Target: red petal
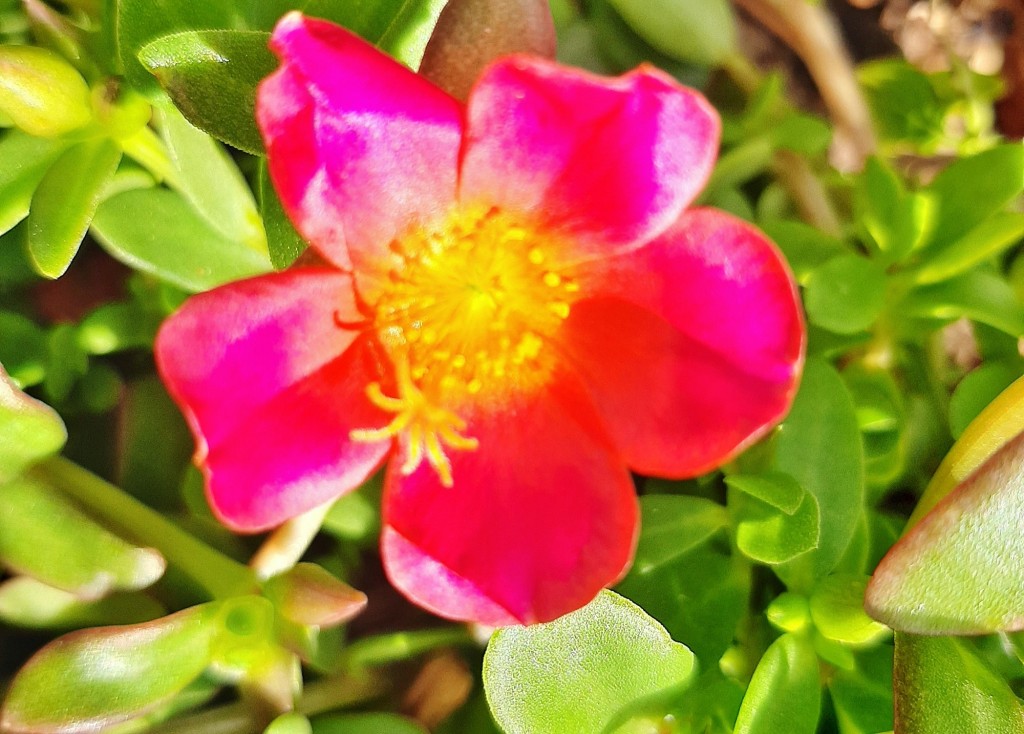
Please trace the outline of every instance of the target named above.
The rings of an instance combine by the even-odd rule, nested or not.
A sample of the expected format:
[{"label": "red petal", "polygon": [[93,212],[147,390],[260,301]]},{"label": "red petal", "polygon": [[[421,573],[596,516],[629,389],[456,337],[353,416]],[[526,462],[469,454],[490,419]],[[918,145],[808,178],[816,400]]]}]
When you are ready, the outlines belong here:
[{"label": "red petal", "polygon": [[688,212],[663,237],[632,253],[593,264],[585,288],[599,297],[576,303],[565,326],[564,341],[606,421],[608,429],[633,469],[660,476],[690,477],[720,466],[776,424],[789,409],[803,362],[804,329],[798,298],[790,273],[775,247],[756,229],[722,212],[707,209]]},{"label": "red petal", "polygon": [[548,621],[585,605],[604,587],[616,581],[628,567],[634,547],[638,517],[633,485],[627,470],[606,441],[584,396],[564,383],[550,388],[513,410],[472,419],[466,433],[480,441],[478,450],[449,452],[455,486],[442,487],[434,470],[425,464],[408,477],[400,475],[396,461],[389,466],[384,500],[385,528],[381,539],[385,568],[393,584],[419,604],[446,618],[475,621],[492,626]]},{"label": "red petal", "polygon": [[469,96],[467,146],[462,171],[461,198],[466,201],[480,200],[530,215],[542,222],[580,235],[580,246],[604,255],[611,248],[638,244],[660,233],[672,223],[703,187],[715,161],[720,128],[718,115],[699,93],[681,86],[665,74],[646,66],[617,79],[603,78],[538,59],[518,56],[499,61],[487,70]]},{"label": "red petal", "polygon": [[351,277],[331,269],[307,269],[265,276],[231,284],[194,297],[161,328],[156,346],[157,363],[170,392],[184,411],[197,440],[197,459],[206,474],[211,504],[223,523],[237,530],[252,531],[270,527],[356,487],[378,466],[389,449],[388,443],[353,443],[347,439],[351,429],[380,424],[384,417],[366,400],[365,387],[376,378],[375,368],[355,331],[341,328],[336,321],[357,321]]},{"label": "red petal", "polygon": [[357,269],[368,268],[386,252],[387,244],[410,225],[442,216],[454,201],[462,127],[460,106],[455,100],[349,32],[337,26],[292,12],[281,18],[270,43],[283,65],[259,86],[256,116],[266,142],[271,175],[284,205],[301,233],[331,261],[345,267],[350,259]]}]

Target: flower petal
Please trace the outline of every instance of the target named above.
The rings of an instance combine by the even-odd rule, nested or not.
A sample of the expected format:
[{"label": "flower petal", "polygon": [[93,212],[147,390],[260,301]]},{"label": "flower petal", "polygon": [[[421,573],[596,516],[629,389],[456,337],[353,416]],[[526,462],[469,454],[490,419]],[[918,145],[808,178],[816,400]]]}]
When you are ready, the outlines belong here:
[{"label": "flower petal", "polygon": [[604,587],[616,581],[627,568],[634,548],[638,517],[634,487],[626,468],[607,442],[584,395],[563,383],[512,409],[471,419],[466,433],[480,440],[478,450],[449,452],[455,486],[443,487],[433,469],[423,465],[409,476],[402,476],[395,461],[389,467],[385,488],[382,548],[386,572],[394,585],[419,604],[446,618],[475,621],[492,626],[548,621],[585,605]]},{"label": "flower petal", "polygon": [[454,200],[462,126],[460,105],[449,96],[343,28],[293,12],[280,19],[270,44],[282,61],[281,68],[262,83],[257,95],[257,118],[267,145],[270,173],[284,205],[301,233],[331,261],[345,268],[352,261],[358,271],[361,261],[382,258],[390,241],[412,224],[442,216]]},{"label": "flower petal", "polygon": [[661,476],[691,477],[717,467],[759,438],[789,410],[803,362],[804,327],[794,283],[784,262],[774,246],[752,226],[721,212],[706,209],[689,211],[662,237],[635,252],[591,265],[584,288],[599,295],[576,304],[565,325],[564,343],[604,417],[609,430],[633,470]]},{"label": "flower petal", "polygon": [[155,354],[166,385],[185,414],[198,443],[196,458],[207,476],[210,502],[223,523],[237,530],[252,531],[267,528],[354,488],[381,463],[389,445],[354,443],[347,439],[350,429],[379,424],[383,417],[367,400],[364,388],[377,377],[375,367],[357,332],[340,327],[337,321],[355,321],[361,318],[354,303],[351,277],[332,269],[305,269],[270,275],[234,283],[194,297],[160,329]]},{"label": "flower petal", "polygon": [[537,217],[541,222],[579,236],[583,257],[637,244],[665,231],[704,186],[715,161],[720,130],[718,114],[698,92],[682,87],[665,74],[647,66],[615,79],[607,79],[538,59],[515,55],[490,66],[472,91],[468,105],[467,140],[460,191],[462,201],[481,201]]}]

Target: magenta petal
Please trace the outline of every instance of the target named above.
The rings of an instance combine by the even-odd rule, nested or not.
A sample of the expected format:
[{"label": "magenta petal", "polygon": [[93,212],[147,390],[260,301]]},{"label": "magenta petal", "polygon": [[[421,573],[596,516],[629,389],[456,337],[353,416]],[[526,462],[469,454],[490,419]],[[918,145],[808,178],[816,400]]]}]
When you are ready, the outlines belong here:
[{"label": "magenta petal", "polygon": [[688,212],[667,233],[642,249],[590,266],[603,280],[589,283],[601,296],[576,304],[565,325],[564,342],[603,415],[609,430],[632,468],[643,473],[680,477],[697,475],[721,465],[759,437],[782,418],[789,409],[803,362],[804,327],[797,296],[789,271],[773,245],[754,228],[722,212],[704,209]]},{"label": "magenta petal", "polygon": [[355,331],[340,328],[336,320],[357,321],[351,277],[332,269],[308,269],[264,276],[232,284],[193,297],[161,328],[156,346],[157,363],[170,392],[182,408],[195,435],[198,447],[196,458],[207,476],[209,497],[216,513],[225,524],[237,530],[252,531],[270,527],[354,488],[378,466],[389,449],[388,443],[367,444],[348,441],[351,429],[380,424],[384,417],[365,397],[366,385],[379,377]]},{"label": "magenta petal", "polygon": [[627,568],[633,552],[638,519],[634,487],[625,466],[604,438],[585,399],[562,387],[545,392],[514,411],[472,419],[466,432],[480,441],[478,450],[450,452],[455,486],[444,488],[431,468],[423,465],[410,476],[402,476],[393,461],[386,480],[382,545],[385,568],[392,583],[414,601],[441,616],[495,626],[548,621],[585,605],[604,587],[615,582]]},{"label": "magenta petal", "polygon": [[282,60],[281,68],[262,83],[257,96],[257,118],[266,142],[271,176],[286,208],[301,233],[331,261],[346,267],[350,257],[357,270],[385,254],[388,242],[412,224],[439,217],[449,209],[454,199],[462,126],[460,105],[453,99],[345,29],[292,12],[282,18],[272,36],[271,46]]},{"label": "magenta petal", "polygon": [[647,66],[612,80],[538,59],[516,55],[498,62],[487,70],[473,90],[468,103],[467,144],[463,163],[460,195],[463,201],[483,201],[537,217],[540,221],[578,235],[582,257],[609,252],[650,239],[668,227],[700,191],[713,168],[721,126],[716,112],[698,92],[682,87],[665,74]]}]

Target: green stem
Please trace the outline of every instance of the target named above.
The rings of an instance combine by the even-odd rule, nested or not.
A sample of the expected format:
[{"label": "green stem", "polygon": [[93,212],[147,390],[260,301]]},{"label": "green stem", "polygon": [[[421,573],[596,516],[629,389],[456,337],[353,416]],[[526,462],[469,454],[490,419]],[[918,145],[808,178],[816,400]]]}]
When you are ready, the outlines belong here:
[{"label": "green stem", "polygon": [[[362,704],[380,697],[387,689],[386,680],[377,676],[345,674],[319,680],[306,687],[296,708],[299,713],[309,716]],[[259,712],[242,701],[169,720],[148,730],[146,734],[257,734],[263,731],[268,723]]]},{"label": "green stem", "polygon": [[162,141],[152,128],[147,126],[142,128],[136,133],[119,141],[124,153],[141,165],[159,181],[174,185],[177,179],[177,172]]},{"label": "green stem", "polygon": [[438,647],[472,645],[476,643],[468,628],[464,626],[437,629],[401,632],[365,638],[354,643],[344,653],[344,665],[350,669],[357,670],[406,660]]},{"label": "green stem", "polygon": [[249,568],[213,549],[135,498],[63,457],[55,457],[36,465],[31,473],[78,502],[99,519],[130,537],[161,552],[168,562],[192,578],[215,598],[225,598],[258,591],[254,575]]}]

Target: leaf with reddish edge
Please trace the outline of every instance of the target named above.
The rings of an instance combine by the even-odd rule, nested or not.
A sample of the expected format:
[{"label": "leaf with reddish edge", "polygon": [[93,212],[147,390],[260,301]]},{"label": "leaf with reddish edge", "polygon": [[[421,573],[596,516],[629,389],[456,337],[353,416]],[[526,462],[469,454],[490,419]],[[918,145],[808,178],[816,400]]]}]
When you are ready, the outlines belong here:
[{"label": "leaf with reddish edge", "polygon": [[965,635],[1024,629],[1024,550],[1024,434],[1010,441],[917,524],[888,553],[876,570],[865,601],[870,615],[896,629],[921,634]]},{"label": "leaf with reddish edge", "polygon": [[300,563],[288,571],[270,579],[264,585],[264,593],[284,617],[298,624],[328,627],[342,624],[357,615],[365,608],[367,601],[366,595],[344,583],[316,564]]},{"label": "leaf with reddish edge", "polygon": [[991,671],[971,650],[968,642],[949,637],[921,637],[897,632],[894,661],[894,697],[895,731],[901,734],[963,734],[967,732],[990,734],[1024,734],[1024,708],[1008,686]]},{"label": "leaf with reddish edge", "polygon": [[210,624],[208,608],[195,607],[155,621],[128,627],[103,627],[71,633],[43,647],[20,671],[12,683],[0,714],[0,729],[35,734],[84,734],[131,719],[154,709],[174,696],[199,676],[209,664],[215,627]]},{"label": "leaf with reddish edge", "polygon": [[18,388],[0,364],[0,483],[13,478],[30,465],[59,451],[63,446],[67,437],[66,429],[59,415],[49,406],[27,395]]}]

